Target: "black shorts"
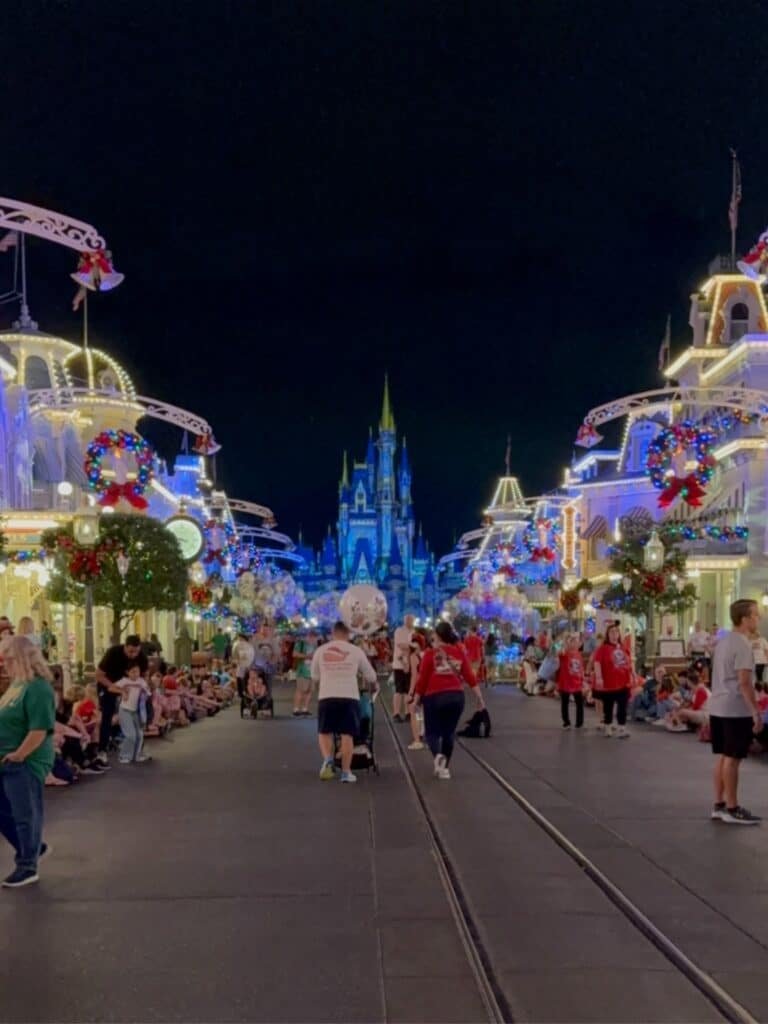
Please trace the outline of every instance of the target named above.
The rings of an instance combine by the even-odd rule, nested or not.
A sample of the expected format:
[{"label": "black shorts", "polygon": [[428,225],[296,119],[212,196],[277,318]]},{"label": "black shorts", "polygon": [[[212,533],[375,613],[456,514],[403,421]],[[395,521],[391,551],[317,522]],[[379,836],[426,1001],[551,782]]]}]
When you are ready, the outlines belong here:
[{"label": "black shorts", "polygon": [[754,738],[753,727],[753,719],[749,717],[730,718],[726,717],[709,716],[712,750],[714,754],[740,760],[747,757],[751,743]]},{"label": "black shorts", "polygon": [[394,669],[394,678],[395,692],[398,694],[408,694],[410,687],[410,672],[400,669]]},{"label": "black shorts", "polygon": [[359,700],[344,698],[326,698],[318,701],[317,717],[319,734],[334,734],[356,736],[359,731],[360,716],[359,711]]}]

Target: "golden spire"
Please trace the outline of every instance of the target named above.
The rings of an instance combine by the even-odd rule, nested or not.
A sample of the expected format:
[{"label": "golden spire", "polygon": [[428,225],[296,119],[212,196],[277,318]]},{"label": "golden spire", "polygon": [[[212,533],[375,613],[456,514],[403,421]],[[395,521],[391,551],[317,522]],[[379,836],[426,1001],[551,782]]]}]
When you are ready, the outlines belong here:
[{"label": "golden spire", "polygon": [[382,430],[395,431],[395,423],[391,407],[390,400],[388,380],[388,374],[385,375],[383,401],[380,425]]}]

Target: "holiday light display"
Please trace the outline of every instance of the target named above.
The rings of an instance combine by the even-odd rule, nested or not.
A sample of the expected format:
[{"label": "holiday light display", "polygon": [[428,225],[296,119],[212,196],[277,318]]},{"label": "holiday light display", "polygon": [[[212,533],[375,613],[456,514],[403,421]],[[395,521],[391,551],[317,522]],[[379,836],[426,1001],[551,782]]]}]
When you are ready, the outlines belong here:
[{"label": "holiday light display", "polygon": [[538,518],[524,530],[522,538],[522,544],[531,562],[538,562],[553,563],[556,558],[555,548],[560,544],[561,525],[559,521],[549,518]]},{"label": "holiday light display", "polygon": [[[92,440],[87,449],[84,466],[89,488],[99,495],[99,505],[113,508],[122,498],[133,507],[140,510],[146,509],[148,504],[143,494],[153,475],[154,453],[150,445],[138,434],[122,430],[109,429],[103,431]],[[104,474],[103,461],[106,454],[111,454],[117,461],[129,454],[135,457],[137,474],[135,479],[122,482],[108,480]]]},{"label": "holiday light display", "polygon": [[340,619],[341,615],[340,608],[341,592],[334,590],[319,595],[308,602],[307,609],[307,617],[311,620],[317,620],[317,623],[323,626],[330,626]]},{"label": "holiday light display", "polygon": [[213,570],[226,565],[231,560],[237,557],[237,540],[235,530],[231,522],[211,518],[204,523],[204,533],[206,548],[202,561]]},{"label": "holiday light display", "polygon": [[[670,507],[679,496],[691,507],[700,507],[705,489],[713,474],[716,462],[712,452],[712,447],[717,438],[717,433],[710,428],[696,425],[689,420],[662,430],[650,444],[646,460],[646,470],[654,487],[662,491],[658,503],[661,508]],[[673,459],[684,459],[690,448],[695,450],[696,470],[684,476],[677,475],[672,467]]]},{"label": "holiday light display", "polygon": [[662,525],[660,531],[664,538],[671,541],[680,540],[688,541],[709,539],[723,541],[729,541],[737,539],[746,540],[749,536],[749,527],[741,525],[733,526],[719,526],[715,524],[694,525],[682,523],[667,523]]}]

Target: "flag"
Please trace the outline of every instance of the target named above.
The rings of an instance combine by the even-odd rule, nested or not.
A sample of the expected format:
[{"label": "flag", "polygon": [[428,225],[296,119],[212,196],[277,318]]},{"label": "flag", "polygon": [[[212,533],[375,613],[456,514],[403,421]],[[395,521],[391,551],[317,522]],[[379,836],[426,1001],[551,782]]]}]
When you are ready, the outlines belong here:
[{"label": "flag", "polygon": [[507,441],[507,445],[505,453],[505,461],[506,475],[510,477],[511,469],[511,435],[508,435]]},{"label": "flag", "polygon": [[0,240],[0,252],[4,253],[10,249],[18,245],[18,232],[14,231],[8,231]]},{"label": "flag", "polygon": [[742,198],[742,187],[740,165],[735,150],[731,150],[733,166],[732,179],[732,192],[728,212],[730,228],[733,233],[737,230],[738,222],[738,208]]},{"label": "flag", "polygon": [[668,316],[667,320],[665,333],[660,346],[658,358],[658,365],[659,371],[663,373],[668,363],[671,350],[671,316]]}]

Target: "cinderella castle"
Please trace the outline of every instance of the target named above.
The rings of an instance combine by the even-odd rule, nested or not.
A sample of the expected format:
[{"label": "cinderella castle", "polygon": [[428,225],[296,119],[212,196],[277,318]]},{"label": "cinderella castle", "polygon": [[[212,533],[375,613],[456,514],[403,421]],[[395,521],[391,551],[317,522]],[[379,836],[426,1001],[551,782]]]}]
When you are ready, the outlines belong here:
[{"label": "cinderella castle", "polygon": [[370,430],[364,461],[349,462],[346,450],[343,456],[335,539],[330,527],[321,551],[316,552],[299,541],[297,552],[304,558],[305,570],[294,574],[310,597],[333,590],[342,590],[354,583],[373,583],[387,595],[390,622],[396,622],[407,612],[426,619],[434,614],[436,599],[434,560],[421,531],[417,530],[412,500],[412,476],[405,438],[398,450],[396,427],[390,399],[388,382],[386,377],[377,439]]}]

